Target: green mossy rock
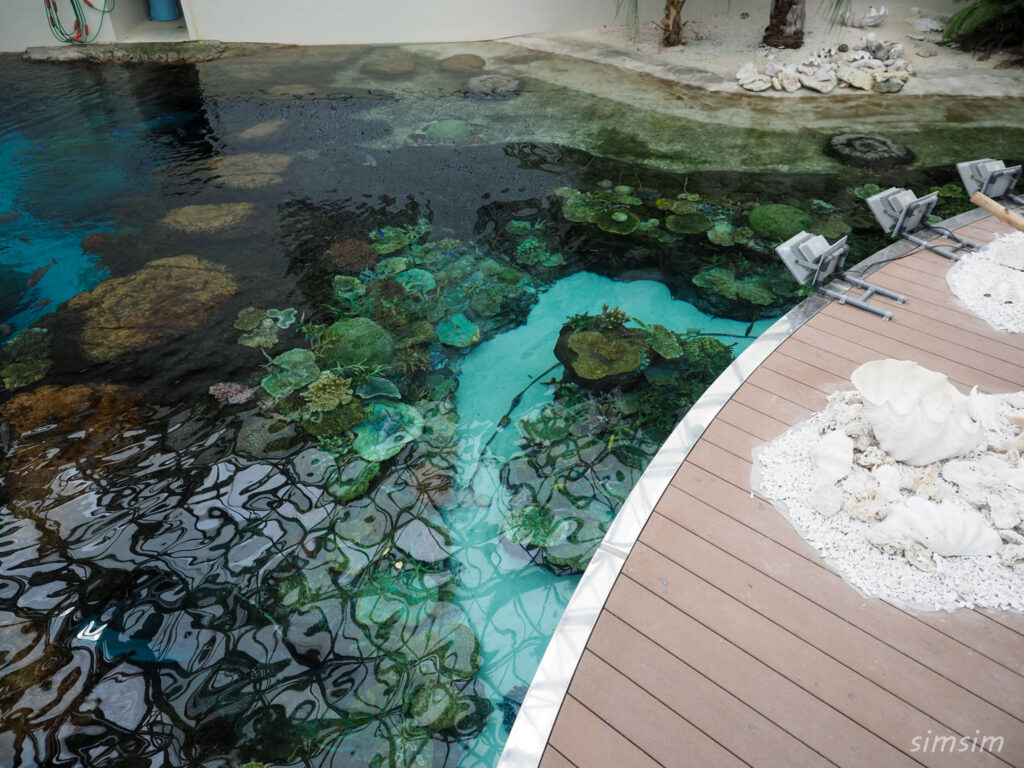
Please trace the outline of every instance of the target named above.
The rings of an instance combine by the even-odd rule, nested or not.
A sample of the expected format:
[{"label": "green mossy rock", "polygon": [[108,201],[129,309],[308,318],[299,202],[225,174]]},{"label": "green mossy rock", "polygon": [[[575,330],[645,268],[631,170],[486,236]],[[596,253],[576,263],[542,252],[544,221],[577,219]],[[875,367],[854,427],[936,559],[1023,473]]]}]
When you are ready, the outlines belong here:
[{"label": "green mossy rock", "polygon": [[798,208],[784,204],[770,204],[760,206],[752,211],[749,216],[750,225],[756,233],[774,242],[781,242],[808,228],[812,222],[811,216]]},{"label": "green mossy rock", "polygon": [[394,350],[394,342],[392,336],[382,327],[368,318],[358,317],[337,321],[328,328],[327,341],[321,355],[328,365],[370,365],[383,364],[390,360]]}]

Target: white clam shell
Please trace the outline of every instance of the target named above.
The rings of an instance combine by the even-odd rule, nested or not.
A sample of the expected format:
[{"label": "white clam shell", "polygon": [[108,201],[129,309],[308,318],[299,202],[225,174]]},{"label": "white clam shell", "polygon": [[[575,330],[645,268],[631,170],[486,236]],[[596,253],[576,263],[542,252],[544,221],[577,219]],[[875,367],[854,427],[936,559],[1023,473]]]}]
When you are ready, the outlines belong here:
[{"label": "white clam shell", "polygon": [[856,369],[850,378],[863,398],[865,417],[871,425],[880,447],[895,460],[918,466],[966,454],[977,447],[985,437],[982,425],[972,419],[968,407],[968,398],[955,389],[944,375],[929,370],[912,362],[887,359],[867,363]]},{"label": "white clam shell", "polygon": [[888,515],[883,521],[869,529],[866,536],[871,543],[889,548],[899,541],[906,549],[918,544],[937,554],[945,556],[983,555],[995,555],[1003,543],[997,531],[990,526],[982,515],[963,504],[953,501],[937,503],[918,497],[912,497],[905,502],[892,506]]}]

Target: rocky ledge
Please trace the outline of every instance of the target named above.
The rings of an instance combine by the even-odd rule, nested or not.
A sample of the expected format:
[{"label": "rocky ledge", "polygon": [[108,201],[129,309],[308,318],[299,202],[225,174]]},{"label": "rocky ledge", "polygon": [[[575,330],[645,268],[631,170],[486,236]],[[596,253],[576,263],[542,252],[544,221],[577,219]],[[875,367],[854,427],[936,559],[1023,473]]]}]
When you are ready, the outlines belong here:
[{"label": "rocky ledge", "polygon": [[23,60],[39,62],[62,62],[89,61],[97,63],[141,64],[187,64],[217,59],[225,54],[227,47],[224,43],[214,40],[197,41],[132,43],[44,46],[27,48],[23,56]]}]

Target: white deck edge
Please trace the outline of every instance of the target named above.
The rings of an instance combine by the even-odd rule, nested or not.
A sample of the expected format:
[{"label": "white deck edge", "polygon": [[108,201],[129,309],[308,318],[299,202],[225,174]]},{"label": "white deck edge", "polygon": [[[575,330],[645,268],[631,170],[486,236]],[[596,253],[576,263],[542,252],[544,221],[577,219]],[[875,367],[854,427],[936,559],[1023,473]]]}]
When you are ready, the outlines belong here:
[{"label": "white deck edge", "polygon": [[[556,628],[528,690],[496,768],[536,768],[540,763],[562,704],[590,636],[625,561],[669,483],[705,430],[748,377],[793,333],[831,301],[819,295],[808,298],[774,323],[731,363],[703,394],[669,436],[628,496],[583,575]],[[918,247],[904,241],[897,241],[856,265],[851,271],[865,276]],[[955,229],[987,217],[987,212],[975,209],[943,221],[942,226]]]}]

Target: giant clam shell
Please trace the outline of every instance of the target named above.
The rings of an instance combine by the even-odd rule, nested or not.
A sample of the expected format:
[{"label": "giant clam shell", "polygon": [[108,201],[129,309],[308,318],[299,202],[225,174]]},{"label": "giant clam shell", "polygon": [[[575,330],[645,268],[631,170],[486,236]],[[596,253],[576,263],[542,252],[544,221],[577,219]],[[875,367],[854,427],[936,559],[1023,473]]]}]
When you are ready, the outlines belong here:
[{"label": "giant clam shell", "polygon": [[961,503],[950,501],[936,503],[914,495],[904,503],[892,506],[888,515],[883,521],[869,529],[866,535],[869,541],[877,546],[892,546],[895,541],[907,548],[920,545],[937,554],[946,556],[995,555],[1003,542],[996,530],[989,526],[981,514]]},{"label": "giant clam shell", "polygon": [[863,400],[865,417],[871,425],[881,448],[895,460],[919,466],[965,454],[977,447],[984,438],[983,426],[972,419],[968,409],[968,399],[950,384],[946,376],[922,367],[913,362],[888,359],[866,363],[855,370],[851,377]]}]

